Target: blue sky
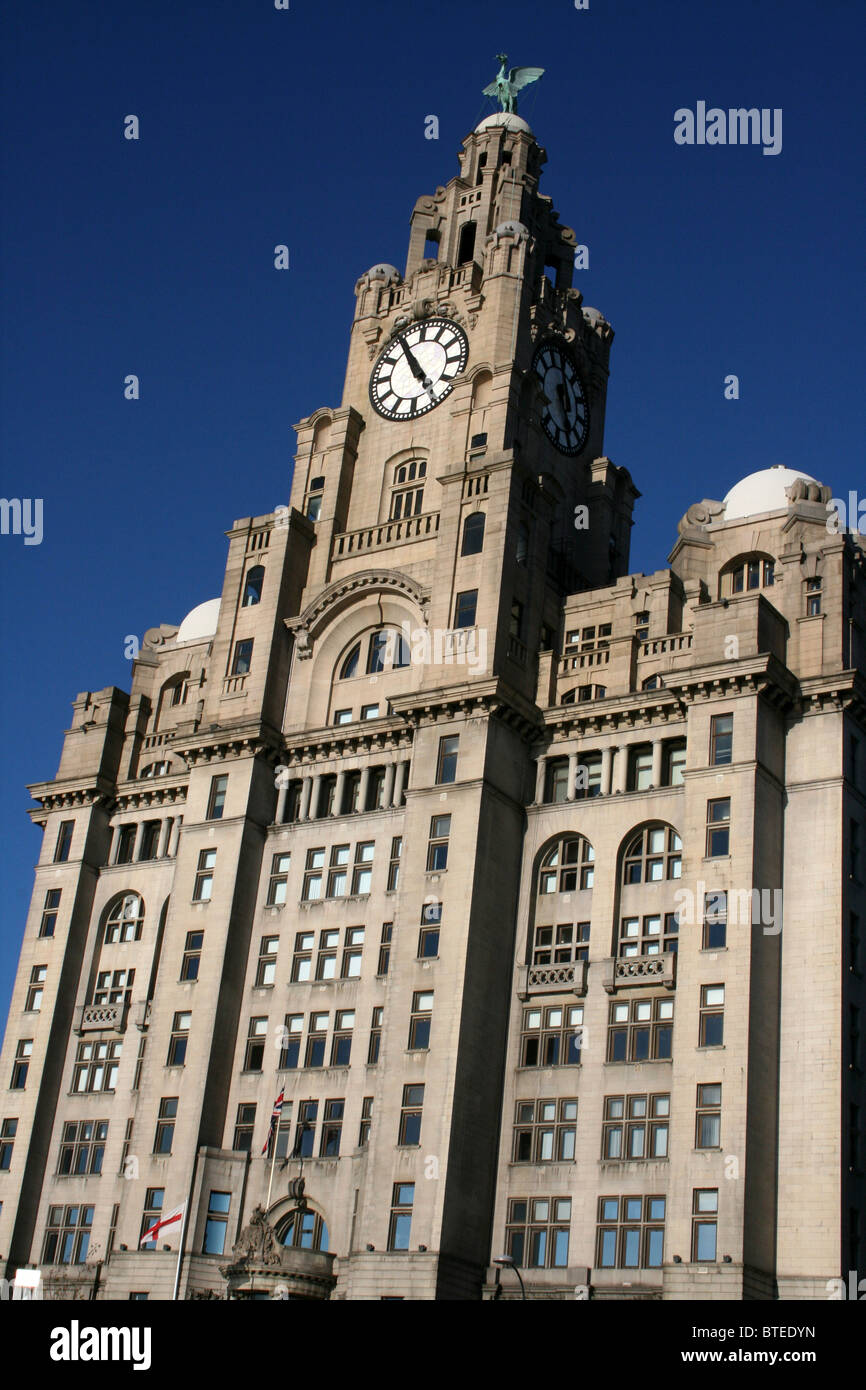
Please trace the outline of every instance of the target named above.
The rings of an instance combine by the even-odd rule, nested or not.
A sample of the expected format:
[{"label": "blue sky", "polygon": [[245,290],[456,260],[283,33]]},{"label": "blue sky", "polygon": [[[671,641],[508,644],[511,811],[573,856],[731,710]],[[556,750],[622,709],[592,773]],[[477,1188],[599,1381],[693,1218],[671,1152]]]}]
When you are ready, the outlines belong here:
[{"label": "blue sky", "polygon": [[[495,74],[494,52],[547,69],[521,108],[549,155],[541,186],[591,253],[575,282],[615,326],[605,450],[640,487],[631,568],[661,568],[689,503],[722,495],[743,474],[779,462],[813,473],[843,495],[863,481],[863,7],[859,0],[652,0],[591,0],[588,12],[569,1],[348,5],[296,0],[283,12],[268,1],[131,0],[110,6],[7,0],[3,27],[0,410],[4,497],[43,498],[45,538],[37,547],[0,535],[0,629],[4,658],[0,803],[4,882],[0,944],[0,1016],[5,1016],[40,837],[26,817],[26,783],[53,776],[76,693],[130,682],[123,638],[182,615],[221,590],[228,527],[236,517],[266,512],[287,499],[296,420],[340,399],[356,277],[377,260],[403,265],[413,202],[454,176],[460,140],[490,108],[480,90]],[[676,146],[674,111],[707,105],[783,109],[783,149],[775,158],[754,147]],[[274,270],[273,247],[290,246],[291,270]],[[124,400],[126,374],[140,376],[141,399]],[[123,139],[125,115],[140,117],[140,140]],[[724,400],[724,377],[739,375],[740,400]],[[427,115],[439,116],[439,140],[423,138]]]}]

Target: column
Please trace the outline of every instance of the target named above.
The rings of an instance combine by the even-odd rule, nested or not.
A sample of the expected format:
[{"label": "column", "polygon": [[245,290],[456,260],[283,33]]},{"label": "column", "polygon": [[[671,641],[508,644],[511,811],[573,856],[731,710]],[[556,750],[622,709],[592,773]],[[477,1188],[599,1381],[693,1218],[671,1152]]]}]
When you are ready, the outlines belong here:
[{"label": "column", "polygon": [[287,798],[289,789],[287,783],[283,782],[278,789],[277,807],[275,820],[278,825],[284,823]]},{"label": "column", "polygon": [[567,780],[566,799],[570,801],[575,799],[576,791],[575,783],[576,779],[579,759],[578,758],[578,753],[574,752],[568,755],[568,769]]},{"label": "column", "polygon": [[321,774],[317,774],[312,777],[312,785],[309,803],[309,813],[308,818],[312,820],[316,819],[318,810],[321,786]]},{"label": "column", "polygon": [[654,788],[659,788],[662,784],[663,744],[662,740],[658,739],[652,743],[652,758],[651,783]]},{"label": "column", "polygon": [[157,858],[160,859],[166,857],[173,821],[173,817],[165,817],[162,823],[157,852]]},{"label": "column", "polygon": [[366,811],[369,792],[370,766],[364,766],[361,771],[359,788],[357,809],[359,813]]},{"label": "column", "polygon": [[612,751],[614,756],[612,779],[612,793],[624,792],[627,772],[628,751],[625,746],[621,746]]},{"label": "column", "polygon": [[535,797],[535,804],[542,804],[544,798],[544,794],[546,773],[546,759],[540,756],[537,763],[537,767]]},{"label": "column", "polygon": [[116,863],[120,840],[120,830],[118,826],[110,827],[111,838],[107,860],[107,864],[112,865]]},{"label": "column", "polygon": [[180,832],[183,820],[183,816],[178,816],[174,821],[170,843],[169,852],[169,857],[176,857],[178,850]]},{"label": "column", "polygon": [[342,769],[337,772],[332,811],[331,815],[335,817],[341,815],[344,795],[344,787],[346,775],[346,771]]},{"label": "column", "polygon": [[392,761],[386,765],[383,798],[383,808],[391,807],[392,803],[395,775],[395,765]]},{"label": "column", "polygon": [[308,818],[312,787],[312,778],[309,776],[305,776],[302,781],[302,787],[298,818],[301,822]]},{"label": "column", "polygon": [[141,820],[137,826],[131,862],[138,862],[140,857],[144,832],[145,821]]},{"label": "column", "polygon": [[400,807],[402,803],[406,774],[408,764],[404,761],[400,761],[397,765],[393,801],[392,803],[394,807]]},{"label": "column", "polygon": [[601,785],[600,794],[604,796],[609,795],[611,790],[612,756],[613,752],[612,748],[608,746],[602,750],[601,769]]}]

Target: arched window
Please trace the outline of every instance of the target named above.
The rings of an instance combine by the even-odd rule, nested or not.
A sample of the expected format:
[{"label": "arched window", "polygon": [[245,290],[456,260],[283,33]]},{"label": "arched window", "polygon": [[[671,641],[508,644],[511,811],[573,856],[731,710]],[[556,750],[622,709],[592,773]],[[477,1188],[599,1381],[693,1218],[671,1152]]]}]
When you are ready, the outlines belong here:
[{"label": "arched window", "polygon": [[170,760],[161,760],[146,764],[139,773],[139,778],[150,778],[166,774],[170,769]]},{"label": "arched window", "polygon": [[424,480],[426,476],[426,460],[412,460],[397,466],[395,470],[391,504],[391,520],[404,519],[421,513],[423,504]]},{"label": "arched window", "polygon": [[474,255],[476,232],[476,224],[472,222],[465,222],[461,229],[458,246],[457,266],[472,262]]},{"label": "arched window", "polygon": [[721,574],[721,596],[734,596],[745,592],[773,586],[775,579],[775,561],[767,554],[754,554],[745,557],[741,556],[724,568]]},{"label": "arched window", "polygon": [[283,1246],[327,1252],[329,1248],[329,1235],[327,1225],[319,1214],[309,1209],[294,1209],[278,1228],[277,1237]]},{"label": "arched window", "polygon": [[641,685],[642,690],[650,691],[662,688],[664,683],[661,677],[656,673],[644,679]]},{"label": "arched window", "polygon": [[628,885],[676,879],[681,878],[681,857],[682,845],[681,838],[672,827],[665,825],[651,825],[644,828],[629,841],[624,854],[622,883]]},{"label": "arched window", "polygon": [[539,871],[538,890],[539,897],[557,893],[567,893],[592,888],[594,881],[594,848],[584,837],[577,835],[564,835],[544,855]]},{"label": "arched window", "polygon": [[401,669],[410,665],[410,650],[404,634],[395,629],[381,629],[373,634],[370,641],[367,664],[367,674],[376,674],[389,669]]},{"label": "arched window", "polygon": [[339,679],[349,679],[357,675],[358,671],[361,646],[359,641],[352,648],[345,658],[340,669],[339,675]]},{"label": "arched window", "polygon": [[468,514],[464,519],[461,550],[461,557],[482,553],[486,518],[484,511],[478,511]]},{"label": "arched window", "polygon": [[111,908],[106,919],[104,939],[106,944],[135,941],[141,938],[145,909],[143,901],[139,894],[128,893],[117,900]]},{"label": "arched window", "polygon": [[260,603],[265,570],[263,566],[257,565],[249,570],[247,574],[242,603],[242,607],[253,606]]}]

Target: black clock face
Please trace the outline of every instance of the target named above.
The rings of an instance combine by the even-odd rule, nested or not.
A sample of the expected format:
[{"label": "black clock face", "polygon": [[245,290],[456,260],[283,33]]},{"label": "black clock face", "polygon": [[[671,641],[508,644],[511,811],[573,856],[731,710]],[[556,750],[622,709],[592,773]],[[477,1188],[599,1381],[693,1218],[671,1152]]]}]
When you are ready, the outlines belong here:
[{"label": "black clock face", "polygon": [[532,364],[547,402],[542,413],[542,423],[546,433],[557,449],[565,455],[577,455],[583,447],[588,434],[589,410],[584,388],[570,355],[559,345],[548,341],[541,344],[535,353]]},{"label": "black clock face", "polygon": [[376,363],[370,380],[370,400],[378,413],[390,420],[411,420],[432,410],[450,393],[457,377],[464,371],[468,356],[468,341],[464,332],[458,325],[444,318],[430,318],[417,323],[399,333],[390,343]]}]

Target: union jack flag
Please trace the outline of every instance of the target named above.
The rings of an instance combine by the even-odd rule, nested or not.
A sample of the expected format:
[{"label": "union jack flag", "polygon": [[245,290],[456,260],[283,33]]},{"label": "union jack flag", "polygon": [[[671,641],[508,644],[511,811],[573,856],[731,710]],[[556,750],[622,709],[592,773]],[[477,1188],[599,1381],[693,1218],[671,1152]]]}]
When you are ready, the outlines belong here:
[{"label": "union jack flag", "polygon": [[271,1142],[276,1132],[284,1102],[284,1087],[276,1098],[271,1115],[269,1128],[265,1143],[261,1152],[263,1156],[268,1152]]}]

